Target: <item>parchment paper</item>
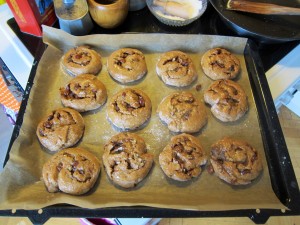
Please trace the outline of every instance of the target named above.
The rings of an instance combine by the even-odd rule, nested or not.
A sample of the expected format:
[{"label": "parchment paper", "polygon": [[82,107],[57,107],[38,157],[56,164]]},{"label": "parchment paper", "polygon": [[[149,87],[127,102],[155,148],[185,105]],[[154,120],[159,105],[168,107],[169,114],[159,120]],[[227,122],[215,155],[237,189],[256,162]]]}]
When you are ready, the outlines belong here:
[{"label": "parchment paper", "polygon": [[[277,198],[272,189],[258,121],[256,108],[250,86],[243,53],[247,39],[241,38],[204,35],[146,34],[95,35],[75,37],[57,29],[44,26],[44,42],[49,45],[39,63],[19,136],[12,146],[8,163],[0,176],[0,209],[37,209],[59,203],[66,203],[86,208],[98,208],[120,206],[132,206],[139,205],[166,208],[212,211],[223,210],[269,208],[279,209],[286,208]],[[41,146],[35,134],[36,128],[39,121],[52,110],[62,106],[59,95],[59,88],[65,85],[72,77],[62,71],[60,64],[60,60],[65,51],[70,48],[83,44],[88,44],[102,55],[103,68],[97,77],[106,85],[108,92],[108,98],[121,89],[129,86],[117,84],[107,73],[106,62],[107,58],[112,51],[124,47],[130,47],[139,49],[145,54],[148,72],[145,78],[130,86],[141,89],[151,98],[153,110],[150,121],[143,129],[134,131],[144,138],[148,147],[148,151],[155,155],[155,161],[152,169],[147,178],[135,188],[127,190],[115,186],[109,181],[103,168],[98,181],[92,191],[82,196],[73,196],[62,193],[48,193],[41,179],[42,167],[51,154]],[[190,86],[178,90],[190,90],[203,102],[203,91],[214,81],[204,75],[200,66],[200,60],[204,52],[212,47],[224,47],[236,54],[241,62],[241,73],[236,81],[244,88],[248,96],[250,109],[242,119],[233,123],[222,123],[212,116],[209,105],[205,105],[209,116],[207,125],[198,133],[194,134],[200,141],[209,156],[210,146],[224,136],[229,136],[246,140],[263,155],[264,170],[261,176],[250,185],[239,187],[235,187],[227,184],[205,170],[198,178],[184,183],[171,180],[165,176],[158,164],[158,155],[173,135],[159,119],[156,113],[157,106],[164,96],[179,89],[166,86],[157,76],[155,70],[155,64],[160,54],[166,51],[177,49],[188,53],[196,66],[198,73],[198,79]],[[104,144],[119,131],[114,129],[106,119],[106,104],[101,109],[82,114],[86,125],[84,136],[78,145],[92,152],[101,158]],[[200,91],[195,90],[199,83],[202,87]]]}]

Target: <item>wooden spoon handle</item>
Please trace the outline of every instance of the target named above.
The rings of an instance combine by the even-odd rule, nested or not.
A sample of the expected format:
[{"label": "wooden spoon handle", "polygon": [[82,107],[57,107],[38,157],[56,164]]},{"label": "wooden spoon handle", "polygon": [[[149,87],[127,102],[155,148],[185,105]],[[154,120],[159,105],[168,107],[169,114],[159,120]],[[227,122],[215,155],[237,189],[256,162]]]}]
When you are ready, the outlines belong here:
[{"label": "wooden spoon handle", "polygon": [[229,0],[227,4],[227,9],[246,12],[259,14],[274,15],[300,15],[300,8],[289,7],[272,4],[267,3],[255,2],[244,0]]}]

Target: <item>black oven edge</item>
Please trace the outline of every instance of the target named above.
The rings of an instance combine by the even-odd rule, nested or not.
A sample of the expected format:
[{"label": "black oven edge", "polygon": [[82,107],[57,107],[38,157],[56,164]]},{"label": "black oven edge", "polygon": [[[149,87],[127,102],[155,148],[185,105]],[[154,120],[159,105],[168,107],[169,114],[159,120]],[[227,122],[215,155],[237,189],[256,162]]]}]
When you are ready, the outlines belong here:
[{"label": "black oven edge", "polygon": [[299,203],[300,199],[300,195],[296,177],[293,169],[292,164],[285,141],[277,114],[268,84],[266,76],[265,77],[263,66],[260,59],[257,46],[249,39],[244,53],[246,61],[247,70],[249,74],[249,78],[256,104],[265,107],[257,107],[259,116],[258,116],[264,143],[267,160],[270,174],[272,182],[273,189],[277,196],[283,204],[291,210],[294,210],[300,213],[300,207]]},{"label": "black oven edge", "polygon": [[[281,201],[290,210],[262,209],[230,210],[228,211],[203,211],[179,210],[141,206],[129,207],[119,207],[95,209],[86,209],[64,204],[51,206],[43,208],[42,212],[38,210],[0,210],[0,216],[23,217],[28,217],[33,224],[43,224],[52,217],[97,218],[168,218],[199,217],[247,217],[257,224],[264,224],[270,216],[283,216],[300,215],[300,195],[297,182],[288,152],[276,111],[271,95],[258,52],[258,46],[252,41],[248,39],[244,54],[251,84],[256,104],[264,106],[262,107],[257,107],[260,121],[264,144],[267,150],[266,155],[270,170],[270,174],[274,191]],[[25,112],[28,99],[40,58],[47,47],[40,38],[37,50],[36,55],[23,98],[18,117],[9,146],[9,152],[14,141],[18,136]],[[279,166],[283,161],[285,166]],[[7,154],[6,161],[8,160],[9,154]]]}]

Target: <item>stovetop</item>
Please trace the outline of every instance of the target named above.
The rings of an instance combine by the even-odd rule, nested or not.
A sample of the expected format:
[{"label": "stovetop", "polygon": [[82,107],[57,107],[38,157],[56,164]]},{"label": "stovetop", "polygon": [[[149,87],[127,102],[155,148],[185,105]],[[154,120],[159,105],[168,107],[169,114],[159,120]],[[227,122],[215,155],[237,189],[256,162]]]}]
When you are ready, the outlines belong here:
[{"label": "stovetop", "polygon": [[[94,28],[91,32],[91,34],[102,34],[137,33],[165,33],[188,34],[205,34],[231,36],[238,36],[236,32],[231,27],[224,23],[219,15],[213,7],[209,3],[206,11],[201,18],[189,25],[182,27],[172,27],[164,24],[157,20],[146,7],[142,10],[130,12],[129,13],[124,23],[116,29],[104,29],[95,24]],[[296,46],[299,44],[299,41],[270,43],[262,42],[257,39],[251,39],[257,44],[264,69],[267,71]],[[30,35],[21,32],[14,18],[8,20],[8,24],[29,50],[34,57],[37,50],[37,42],[41,41],[40,38]],[[53,26],[59,28],[58,22]]]}]

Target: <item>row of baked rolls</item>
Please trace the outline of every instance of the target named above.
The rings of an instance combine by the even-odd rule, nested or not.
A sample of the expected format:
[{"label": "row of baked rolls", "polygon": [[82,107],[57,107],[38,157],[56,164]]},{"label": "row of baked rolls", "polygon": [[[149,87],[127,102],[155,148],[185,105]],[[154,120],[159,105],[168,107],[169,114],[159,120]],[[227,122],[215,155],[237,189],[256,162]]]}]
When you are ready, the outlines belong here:
[{"label": "row of baked rolls", "polygon": [[[207,116],[204,105],[190,92],[175,92],[165,97],[158,106],[157,111],[159,117],[163,123],[167,124],[169,130],[175,132],[196,133],[207,123]],[[83,119],[79,113],[71,109],[65,108],[54,111],[40,122],[37,129],[37,135],[41,143],[47,148],[52,151],[56,151],[76,144],[82,136],[84,131],[84,123]],[[110,100],[107,107],[107,117],[113,125],[123,130],[135,130],[145,124],[151,116],[152,107],[150,98],[145,93],[138,89],[126,88],[116,93]],[[213,83],[204,94],[204,101],[212,105],[211,110],[214,116],[224,122],[237,120],[243,116],[248,109],[248,103],[246,94],[240,86],[233,81],[227,80],[220,80]],[[99,107],[105,102],[107,97],[104,85],[95,77],[91,75],[81,75],[71,80],[61,91],[62,101],[65,105],[73,108],[79,111],[87,111]]]},{"label": "row of baked rolls", "polygon": [[[101,168],[100,160],[92,153],[82,148],[67,148],[56,153],[44,164],[42,172],[43,180],[48,192],[62,192],[74,195],[80,195],[86,193],[93,187],[99,176]],[[115,184],[124,188],[133,188],[144,179],[152,168],[153,160],[153,155],[147,152],[147,148],[144,139],[137,135],[132,133],[123,132],[114,136],[105,144],[103,156],[102,156],[104,168],[109,179]]]},{"label": "row of baked rolls", "polygon": [[[156,72],[163,82],[168,85],[178,87],[184,87],[193,83],[198,77],[195,66],[191,58],[187,53],[177,50],[173,50],[161,54],[156,64]],[[109,55],[107,62],[107,68],[108,72],[113,79],[123,84],[125,84],[137,81],[144,77],[147,72],[147,67],[144,54],[140,50],[132,48],[120,48]],[[240,63],[238,58],[229,51],[223,48],[216,48],[210,49],[204,53],[201,59],[201,66],[204,73],[210,78],[214,80],[225,79],[235,79],[240,70]],[[101,55],[99,53],[87,46],[81,46],[70,49],[63,55],[61,64],[63,69],[72,76],[76,76],[87,73],[97,75],[102,69]]]},{"label": "row of baked rolls", "polygon": [[[191,92],[184,91],[172,93],[164,98],[162,100],[158,106],[157,111],[159,117],[163,123],[167,125],[169,130],[173,132],[179,132],[194,133],[199,131],[204,127],[207,122],[207,114],[203,103],[194,96]],[[134,130],[142,126],[151,116],[152,107],[150,98],[142,91],[138,89],[126,88],[116,93],[111,99],[108,104],[107,111],[107,116],[113,125],[123,130]],[[236,82],[228,80],[217,80],[204,93],[204,99],[206,103],[212,105],[211,110],[215,117],[224,122],[235,121],[241,118],[248,110],[248,103],[247,96],[241,86]]]},{"label": "row of baked rolls", "polygon": [[[209,173],[215,173],[219,178],[232,185],[245,185],[250,183],[259,176],[263,169],[261,156],[255,148],[245,141],[226,137],[211,145],[210,158],[211,165],[209,168]],[[184,133],[173,137],[163,150],[159,155],[159,164],[165,174],[171,179],[179,181],[187,181],[197,177],[201,174],[202,168],[206,165],[208,158],[199,140],[192,135]]]},{"label": "row of baked rolls", "polygon": [[[45,186],[49,192],[57,192],[59,191],[74,195],[80,195],[86,193],[93,187],[99,176],[101,168],[100,160],[92,153],[82,148],[69,148],[60,151],[51,157],[43,166],[42,174]],[[105,170],[109,179],[118,186],[125,188],[133,188],[143,180],[149,173],[153,164],[153,155],[147,152],[147,148],[144,139],[136,134],[125,132],[114,136],[105,144],[102,158]],[[263,169],[261,155],[251,145],[244,141],[226,137],[211,145],[210,156],[211,168],[209,168],[210,173],[214,172],[222,180],[232,185],[247,185],[257,178],[261,173]],[[191,135],[183,133],[172,138],[159,155],[159,164],[165,175],[174,180],[179,181],[187,181],[199,177],[208,160],[208,158],[199,140],[195,137]]]},{"label": "row of baked rolls", "polygon": [[[137,49],[129,48],[122,48],[113,52],[109,57],[107,61],[107,68],[108,72],[113,79],[123,84],[130,83],[138,80],[144,77],[147,72],[147,67],[144,54]],[[78,46],[80,47],[75,47],[67,51],[62,57],[61,64],[64,71],[73,76],[76,76],[84,74],[90,74],[97,75],[101,71],[102,67],[102,58],[100,54],[88,46]]]},{"label": "row of baked rolls", "polygon": [[[191,92],[184,91],[172,93],[164,98],[158,106],[157,111],[159,117],[163,123],[167,125],[169,130],[173,132],[179,132],[194,133],[199,131],[204,127],[207,122],[207,114],[203,103],[194,96]],[[151,102],[149,98],[145,93],[138,89],[126,88],[116,93],[111,99],[108,104],[107,112],[107,116],[113,125],[123,130],[134,130],[141,127],[151,117]],[[211,110],[214,116],[224,122],[235,121],[241,118],[248,111],[248,103],[246,94],[240,85],[234,81],[226,80],[215,81],[204,93],[204,101],[212,105]]]},{"label": "row of baked rolls", "polygon": [[[144,54],[140,50],[132,48],[120,48],[109,55],[107,62],[107,70],[111,77],[122,84],[125,84],[137,81],[144,77],[147,72],[147,67]],[[182,86],[186,86],[192,83],[197,77],[196,71],[192,61],[188,55],[180,51],[172,51],[162,54],[157,63],[156,68],[157,74],[166,84],[179,87]],[[71,75],[76,76],[87,73],[97,75],[102,68],[101,55],[94,50],[91,49],[86,46],[80,46],[71,49],[63,55],[61,65],[64,70]]]}]

